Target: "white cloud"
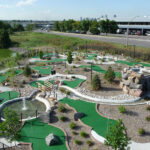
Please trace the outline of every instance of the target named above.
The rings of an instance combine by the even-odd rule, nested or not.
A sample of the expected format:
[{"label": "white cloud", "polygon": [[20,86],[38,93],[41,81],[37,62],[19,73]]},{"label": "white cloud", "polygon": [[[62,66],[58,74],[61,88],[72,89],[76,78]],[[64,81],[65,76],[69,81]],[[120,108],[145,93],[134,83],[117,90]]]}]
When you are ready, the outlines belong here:
[{"label": "white cloud", "polygon": [[27,5],[31,5],[38,0],[21,0],[15,5],[19,7]]},{"label": "white cloud", "polygon": [[10,5],[0,4],[0,8],[11,8],[13,6]]}]

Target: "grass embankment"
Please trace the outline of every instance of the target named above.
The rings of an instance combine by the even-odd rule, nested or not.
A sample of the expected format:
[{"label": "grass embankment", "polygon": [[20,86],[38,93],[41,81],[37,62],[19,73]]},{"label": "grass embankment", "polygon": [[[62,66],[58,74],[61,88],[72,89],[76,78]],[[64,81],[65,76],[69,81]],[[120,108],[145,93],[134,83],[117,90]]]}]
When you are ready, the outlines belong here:
[{"label": "grass embankment", "polygon": [[137,58],[141,60],[148,61],[150,60],[150,48],[139,47],[137,46],[134,55],[134,50],[133,46],[130,46],[126,47],[125,45],[121,44],[116,44],[108,42],[103,42],[94,40],[90,40],[73,37],[62,36],[50,34],[43,33],[29,32],[23,32],[19,33],[15,33],[15,34],[11,36],[11,40],[15,43],[18,43],[18,46],[24,48],[31,48],[29,49],[38,48],[48,47],[50,46],[60,48],[60,50],[65,49],[63,50],[70,49],[75,49],[77,48],[82,51],[83,50],[87,49],[86,48],[90,51],[91,50],[105,51],[107,53],[113,54],[117,54],[121,55],[124,54],[124,56],[135,56],[135,58]]},{"label": "grass embankment", "polygon": [[74,100],[67,98],[65,98],[60,101],[63,103],[65,103],[74,108],[78,111],[76,112],[81,112],[85,114],[85,118],[84,116],[81,120],[86,124],[89,126],[91,126],[93,129],[95,131],[100,135],[105,138],[107,133],[107,129],[110,127],[107,127],[111,124],[115,124],[116,122],[117,121],[113,120],[100,116],[96,111],[96,104],[94,103],[87,102],[80,100]]},{"label": "grass embankment", "polygon": [[[21,130],[21,138],[18,140],[20,141],[28,143],[32,143],[32,146],[33,150],[67,150],[66,144],[65,141],[65,136],[63,132],[59,129],[50,125],[47,124],[39,121],[39,119],[33,119],[35,120],[26,121],[22,129]],[[58,138],[59,142],[58,144],[50,146],[47,145],[45,140],[46,136],[47,136],[52,133]]]},{"label": "grass embankment", "polygon": [[1,98],[4,100],[0,102],[0,105],[9,100],[16,98],[18,98],[19,94],[18,92],[12,91],[6,91],[8,92],[4,92],[0,93],[0,98]]},{"label": "grass embankment", "polygon": [[0,59],[2,59],[6,58],[11,57],[12,53],[12,51],[7,49],[0,49]]}]

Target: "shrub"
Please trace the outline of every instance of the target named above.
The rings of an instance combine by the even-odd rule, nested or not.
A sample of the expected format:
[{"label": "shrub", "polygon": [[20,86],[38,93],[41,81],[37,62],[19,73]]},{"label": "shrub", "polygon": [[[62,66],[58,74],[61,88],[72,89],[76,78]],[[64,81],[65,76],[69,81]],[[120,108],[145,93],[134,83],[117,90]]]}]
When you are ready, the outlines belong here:
[{"label": "shrub", "polygon": [[77,125],[73,122],[70,123],[70,128],[73,129],[75,129]]},{"label": "shrub", "polygon": [[74,143],[78,145],[81,145],[81,141],[79,140],[75,140]]},{"label": "shrub", "polygon": [[66,95],[70,95],[71,93],[71,92],[67,90],[66,93]]},{"label": "shrub", "polygon": [[67,121],[67,117],[63,116],[60,116],[59,119],[60,120],[64,122]]},{"label": "shrub", "polygon": [[100,79],[98,75],[95,75],[93,79],[92,80],[91,87],[92,85],[92,90],[98,91],[101,87],[101,83]]},{"label": "shrub", "polygon": [[77,135],[77,132],[73,131],[72,132],[73,135]]},{"label": "shrub", "polygon": [[139,128],[138,131],[138,132],[140,135],[144,135],[145,134],[145,130],[143,128]]},{"label": "shrub", "polygon": [[61,104],[58,108],[59,113],[60,112],[63,112],[63,114],[66,110],[67,109],[63,106]]},{"label": "shrub", "polygon": [[65,93],[65,89],[63,88],[59,88],[59,90],[60,92]]},{"label": "shrub", "polygon": [[71,73],[70,70],[67,70],[66,73],[69,74]]},{"label": "shrub", "polygon": [[113,67],[109,67],[107,71],[104,76],[105,79],[109,82],[113,82],[115,78],[115,73],[112,68]]},{"label": "shrub", "polygon": [[89,140],[85,143],[89,146],[92,146],[93,144],[93,142]]},{"label": "shrub", "polygon": [[125,107],[120,105],[118,108],[119,112],[122,114],[126,113],[126,108]]},{"label": "shrub", "polygon": [[76,68],[76,66],[72,66],[72,68]]},{"label": "shrub", "polygon": [[150,121],[150,116],[147,116],[145,119],[148,121]]},{"label": "shrub", "polygon": [[150,108],[150,106],[149,104],[146,108],[146,110],[148,110],[149,112]]},{"label": "shrub", "polygon": [[90,136],[89,135],[88,133],[87,135],[87,133],[83,131],[84,132],[80,132],[80,136],[85,138]]},{"label": "shrub", "polygon": [[30,76],[32,72],[31,73],[31,69],[27,64],[24,70],[24,75],[26,76]]}]

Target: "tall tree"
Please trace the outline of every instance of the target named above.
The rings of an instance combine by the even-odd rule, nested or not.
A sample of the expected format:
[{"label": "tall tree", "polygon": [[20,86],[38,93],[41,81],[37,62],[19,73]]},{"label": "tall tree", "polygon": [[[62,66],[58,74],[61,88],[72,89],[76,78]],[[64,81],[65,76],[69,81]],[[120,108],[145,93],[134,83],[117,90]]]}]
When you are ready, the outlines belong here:
[{"label": "tall tree", "polygon": [[126,133],[126,129],[122,121],[122,120],[119,119],[116,124],[110,127],[109,131],[106,136],[106,140],[105,143],[107,146],[111,146],[113,148],[111,149],[118,150],[125,150],[129,143],[130,139]]},{"label": "tall tree", "polygon": [[24,29],[23,25],[19,24],[14,24],[13,27],[13,31],[15,32],[19,32],[24,31]]},{"label": "tall tree", "polygon": [[1,123],[0,124],[0,134],[1,136],[5,136],[8,140],[13,141],[19,140],[17,139],[21,136],[20,135],[21,125],[22,127],[20,120],[19,122],[19,118],[16,113],[17,112],[15,112],[11,110],[8,110],[7,108],[5,109],[4,110],[4,115],[5,121]]},{"label": "tall tree", "polygon": [[91,83],[92,89],[93,90],[97,91],[100,90],[101,86],[101,82],[99,76],[97,75],[95,75],[92,80],[92,85]]},{"label": "tall tree", "polygon": [[54,24],[54,29],[53,27],[54,31],[60,31],[60,24],[57,20]]},{"label": "tall tree", "polygon": [[113,67],[108,67],[108,69],[104,76],[105,79],[109,82],[113,82],[115,78],[115,73],[113,69],[111,68]]},{"label": "tall tree", "polygon": [[67,60],[69,64],[71,64],[73,60],[72,53],[72,51],[69,51],[67,56]]},{"label": "tall tree", "polygon": [[11,43],[10,37],[9,36],[8,31],[7,31],[3,29],[1,29],[0,32],[0,48],[6,48],[10,47]]}]

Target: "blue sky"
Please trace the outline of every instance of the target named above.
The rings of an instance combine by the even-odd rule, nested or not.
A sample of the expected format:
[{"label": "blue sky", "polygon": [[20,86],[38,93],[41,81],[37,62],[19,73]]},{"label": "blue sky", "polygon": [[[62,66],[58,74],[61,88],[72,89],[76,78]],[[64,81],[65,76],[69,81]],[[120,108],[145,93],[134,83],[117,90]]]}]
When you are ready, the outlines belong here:
[{"label": "blue sky", "polygon": [[[59,20],[72,18],[75,19],[80,19],[80,17],[84,18],[88,17],[89,18],[101,18],[99,17],[104,16],[107,14],[108,18],[112,19],[115,13],[117,16],[116,20],[131,20],[133,17],[138,16],[137,20],[150,20],[150,0],[0,0],[0,19],[22,19],[43,20]],[[145,16],[149,16],[147,18],[143,17]]]}]

